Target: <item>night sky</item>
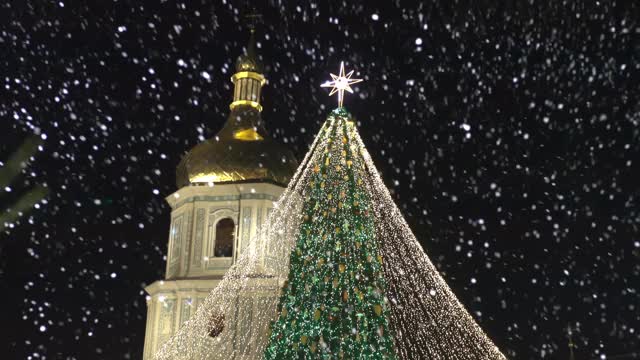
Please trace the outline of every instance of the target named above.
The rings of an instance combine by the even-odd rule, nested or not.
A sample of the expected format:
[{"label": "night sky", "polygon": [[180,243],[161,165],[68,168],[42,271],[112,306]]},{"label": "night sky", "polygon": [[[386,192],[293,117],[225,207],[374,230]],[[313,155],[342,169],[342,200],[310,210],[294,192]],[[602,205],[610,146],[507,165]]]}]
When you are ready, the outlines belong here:
[{"label": "night sky", "polygon": [[[259,48],[269,81],[263,91],[263,118],[272,136],[291,147],[300,160],[336,101],[319,85],[337,71],[341,59],[364,80],[345,105],[357,119],[361,135],[411,227],[453,290],[507,357],[515,359],[568,359],[567,325],[573,327],[577,359],[623,359],[640,357],[640,4],[636,1],[390,1],[307,2],[273,1],[255,2],[265,21],[258,31]],[[44,138],[43,149],[8,189],[0,189],[2,209],[36,184],[46,184],[50,193],[44,202],[0,236],[0,349],[3,359],[139,359],[142,355],[146,314],[144,286],[164,276],[170,209],[163,199],[175,191],[175,169],[182,155],[197,143],[216,134],[228,116],[235,60],[245,45],[249,35],[243,23],[244,2],[201,0],[8,1],[0,5],[0,161],[4,161],[30,134]]]}]

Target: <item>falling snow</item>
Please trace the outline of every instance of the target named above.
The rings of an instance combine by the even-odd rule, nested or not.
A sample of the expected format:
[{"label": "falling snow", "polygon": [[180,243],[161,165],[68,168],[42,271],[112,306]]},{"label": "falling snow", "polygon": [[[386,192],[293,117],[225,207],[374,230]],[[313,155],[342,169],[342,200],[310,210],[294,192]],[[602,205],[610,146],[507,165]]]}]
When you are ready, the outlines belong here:
[{"label": "falling snow", "polygon": [[[265,124],[273,136],[302,156],[334,103],[319,86],[342,59],[364,82],[354,86],[358,94],[345,101],[375,162],[412,229],[452,289],[507,357],[521,359],[559,359],[568,357],[567,326],[571,326],[578,359],[621,359],[640,348],[640,87],[639,3],[613,0],[596,2],[524,1],[494,7],[492,2],[445,1],[424,3],[377,2],[308,2],[298,5],[272,1],[259,9],[265,16],[257,35],[268,81],[263,92]],[[163,277],[170,210],[164,199],[175,191],[175,168],[182,155],[199,141],[213,136],[225,121],[231,96],[231,70],[248,37],[237,2],[189,1],[72,3],[16,1],[0,5],[4,20],[0,31],[2,82],[0,166],[28,135],[37,135],[44,143],[18,180],[0,187],[3,209],[36,184],[46,185],[50,195],[0,234],[0,287],[7,309],[2,317],[6,358],[47,359],[139,359],[142,353],[146,312],[144,285]]]}]

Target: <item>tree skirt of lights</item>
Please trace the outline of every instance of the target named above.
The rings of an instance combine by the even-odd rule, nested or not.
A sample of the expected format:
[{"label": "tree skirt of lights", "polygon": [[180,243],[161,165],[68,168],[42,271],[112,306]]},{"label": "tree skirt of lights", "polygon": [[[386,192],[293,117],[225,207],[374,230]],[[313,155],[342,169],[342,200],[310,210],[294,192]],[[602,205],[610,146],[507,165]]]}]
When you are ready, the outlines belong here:
[{"label": "tree skirt of lights", "polygon": [[349,113],[341,107],[331,112],[292,180],[263,225],[239,258],[190,319],[164,344],[156,355],[156,359],[288,359],[311,358],[347,359],[506,359],[480,328],[451,291],[414,236],[380,177],[361,139]]}]

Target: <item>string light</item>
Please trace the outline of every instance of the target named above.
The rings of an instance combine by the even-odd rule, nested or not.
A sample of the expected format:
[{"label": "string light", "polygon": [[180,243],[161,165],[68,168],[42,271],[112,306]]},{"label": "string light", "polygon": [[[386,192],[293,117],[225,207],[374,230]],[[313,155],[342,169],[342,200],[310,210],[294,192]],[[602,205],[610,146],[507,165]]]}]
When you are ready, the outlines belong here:
[{"label": "string light", "polygon": [[391,359],[395,357],[388,316],[388,300],[385,295],[385,279],[383,275],[383,259],[379,253],[374,224],[370,211],[371,200],[363,186],[362,171],[364,164],[358,147],[354,146],[348,113],[343,108],[339,108],[330,115],[326,137],[331,139],[320,161],[312,164],[313,172],[304,200],[303,215],[295,246],[290,256],[290,268],[287,282],[283,288],[278,309],[280,316],[272,325],[270,339],[265,352],[265,359],[295,359],[316,357],[350,359]]},{"label": "string light", "polygon": [[349,113],[343,107],[344,91],[353,92],[351,85],[363,80],[351,78],[353,71],[346,73],[341,62],[339,75],[330,74],[333,80],[321,85],[332,88],[330,95],[338,93],[338,107],[330,114],[290,183],[255,236],[218,285],[197,309],[194,315],[156,353],[155,359],[274,359],[325,358],[494,360],[506,358],[484,333],[451,291],[412,233],[379,175]]},{"label": "string light", "polygon": [[[499,350],[483,332],[449,288],[419,244],[404,219],[379,175],[348,113],[339,107],[327,119],[288,187],[255,237],[218,285],[198,308],[195,313],[156,354],[156,359],[227,359],[231,358],[254,359],[262,357],[269,343],[270,325],[282,315],[278,308],[282,288],[289,277],[291,252],[295,250],[304,221],[305,205],[316,187],[317,165],[326,162],[327,157],[340,162],[347,159],[331,145],[345,140],[353,155],[350,159],[354,175],[363,182],[357,186],[366,198],[371,199],[369,209],[373,221],[375,245],[382,260],[382,275],[384,279],[385,317],[388,322],[396,359],[506,359]],[[318,343],[315,350],[320,350],[322,345]],[[304,312],[312,309],[297,309]]]}]

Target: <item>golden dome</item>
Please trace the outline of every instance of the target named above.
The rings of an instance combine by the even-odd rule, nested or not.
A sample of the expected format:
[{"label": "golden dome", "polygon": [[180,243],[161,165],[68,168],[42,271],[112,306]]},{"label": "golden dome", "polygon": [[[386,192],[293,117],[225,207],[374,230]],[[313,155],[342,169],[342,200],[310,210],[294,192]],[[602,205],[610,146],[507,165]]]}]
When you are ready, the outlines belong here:
[{"label": "golden dome", "polygon": [[264,181],[286,186],[299,165],[291,151],[271,138],[263,128],[260,113],[262,109],[260,102],[261,89],[266,80],[262,74],[262,68],[256,55],[256,44],[253,26],[246,54],[239,57],[236,63],[236,72],[231,79],[234,84],[233,101],[230,106],[231,112],[225,124],[216,136],[195,146],[181,160],[176,171],[177,184],[179,188],[192,184]]},{"label": "golden dome", "polygon": [[197,145],[184,156],[177,168],[177,184],[179,188],[190,184],[205,183],[211,182],[216,183],[264,181],[286,186],[296,170],[298,164],[293,154],[289,149],[272,139],[261,126],[260,112],[250,106],[239,106],[232,111],[225,125],[216,136]]}]

